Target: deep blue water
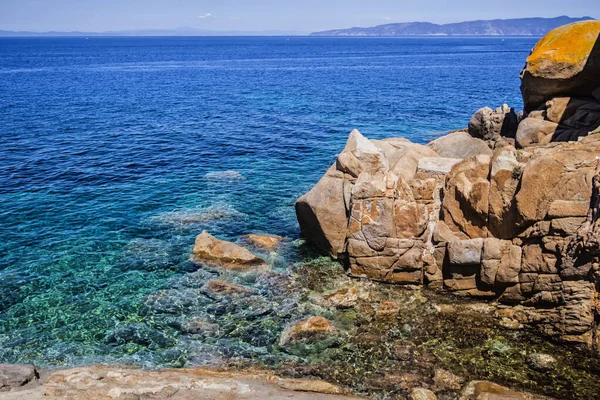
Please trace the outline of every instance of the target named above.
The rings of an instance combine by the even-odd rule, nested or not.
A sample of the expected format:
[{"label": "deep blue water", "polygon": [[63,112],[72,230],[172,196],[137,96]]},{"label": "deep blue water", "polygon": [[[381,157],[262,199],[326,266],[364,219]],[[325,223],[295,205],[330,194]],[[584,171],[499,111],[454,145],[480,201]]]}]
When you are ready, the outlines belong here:
[{"label": "deep blue water", "polygon": [[[281,268],[300,257],[292,240],[299,238],[293,202],[316,182],[344,145],[348,133],[355,127],[371,138],[401,136],[424,143],[446,131],[466,126],[472,113],[484,105],[497,106],[505,102],[520,108],[519,71],[536,39],[458,38],[365,39],[293,38],[48,38],[0,39],[0,362],[33,361],[43,365],[84,362],[71,356],[79,351],[94,360],[94,354],[106,352],[106,334],[116,326],[139,318],[140,301],[148,294],[165,287],[172,278],[195,269],[187,260],[196,235],[205,229],[222,238],[234,240],[251,231],[288,236],[290,243],[276,264]],[[210,173],[233,169],[243,175],[244,180],[220,179]]]}]

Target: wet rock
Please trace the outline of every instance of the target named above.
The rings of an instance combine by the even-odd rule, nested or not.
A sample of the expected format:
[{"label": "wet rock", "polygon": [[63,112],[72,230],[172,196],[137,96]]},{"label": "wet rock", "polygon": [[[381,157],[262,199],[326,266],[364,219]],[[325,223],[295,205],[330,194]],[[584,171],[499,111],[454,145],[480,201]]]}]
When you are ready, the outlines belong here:
[{"label": "wet rock", "polygon": [[461,400],[530,400],[543,399],[543,397],[534,396],[529,394],[514,391],[500,385],[487,381],[470,381],[459,398]]},{"label": "wet rock", "polygon": [[355,306],[358,300],[358,294],[357,289],[354,285],[353,287],[340,289],[323,297],[328,303],[337,308],[351,308]]},{"label": "wet rock", "polygon": [[142,323],[138,323],[116,328],[108,334],[105,340],[108,344],[121,345],[130,343],[150,348],[151,349],[158,349],[167,347],[173,344],[173,340],[169,338],[163,333],[148,326]]},{"label": "wet rock", "polygon": [[192,255],[192,260],[201,263],[207,263],[231,269],[245,271],[259,268],[265,268],[266,264],[264,260],[256,256],[246,249],[233,243],[217,239],[204,230],[196,239]]},{"label": "wet rock", "polygon": [[600,30],[600,21],[584,21],[567,25],[554,29],[538,42],[530,55],[527,59],[525,67],[521,73],[522,84],[521,89],[525,106],[525,110],[529,112],[534,110],[553,97],[569,95],[591,96],[594,89],[600,86],[600,56],[597,41]]},{"label": "wet rock", "polygon": [[411,400],[437,400],[437,395],[436,397],[435,393],[428,389],[422,388],[413,388],[411,391]]},{"label": "wet rock", "polygon": [[463,378],[456,375],[449,371],[439,368],[435,368],[433,380],[436,387],[443,390],[460,390],[464,381]]},{"label": "wet rock", "polygon": [[193,334],[213,335],[218,333],[219,329],[218,324],[212,323],[205,320],[199,317],[186,317],[181,324],[180,329],[182,333]]},{"label": "wet rock", "polygon": [[336,335],[338,331],[332,323],[325,318],[318,316],[314,316],[303,320],[301,320],[287,327],[283,332],[280,338],[279,345],[283,347],[289,346],[301,341],[306,342],[317,342],[332,335]]},{"label": "wet rock", "polygon": [[448,134],[432,141],[427,146],[431,148],[441,157],[453,159],[463,159],[482,154],[492,155],[492,151],[488,145],[484,140],[471,136],[467,131],[456,131]]},{"label": "wet rock", "polygon": [[496,142],[503,137],[515,137],[518,123],[517,116],[514,109],[505,104],[494,110],[488,107],[482,108],[475,113],[469,122],[468,131],[472,137],[482,139],[486,141]]},{"label": "wet rock", "polygon": [[539,371],[546,371],[551,370],[557,365],[557,360],[552,356],[548,354],[537,353],[533,353],[528,355],[526,360],[529,366],[533,369]]},{"label": "wet rock", "polygon": [[272,249],[278,245],[283,239],[282,237],[273,235],[269,235],[249,234],[247,236],[251,243],[256,246],[261,247],[267,249]]},{"label": "wet rock", "polygon": [[9,391],[21,387],[38,378],[38,374],[34,365],[28,364],[0,364],[0,392]]},{"label": "wet rock", "polygon": [[221,280],[209,280],[203,288],[204,291],[210,294],[214,294],[219,295],[232,297],[247,296],[255,293],[254,291],[248,288],[225,281]]},{"label": "wet rock", "polygon": [[398,305],[396,301],[390,300],[386,300],[381,302],[380,302],[376,311],[376,316],[379,318],[396,318],[398,315],[400,310]]}]

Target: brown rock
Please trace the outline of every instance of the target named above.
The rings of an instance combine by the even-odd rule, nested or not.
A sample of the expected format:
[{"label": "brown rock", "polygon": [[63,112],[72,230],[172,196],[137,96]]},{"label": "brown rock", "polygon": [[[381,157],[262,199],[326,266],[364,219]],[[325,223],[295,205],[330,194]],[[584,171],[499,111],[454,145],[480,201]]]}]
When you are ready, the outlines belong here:
[{"label": "brown rock", "polygon": [[272,249],[278,245],[283,239],[282,237],[273,235],[248,234],[248,238],[252,244],[256,246],[268,249]]},{"label": "brown rock", "polygon": [[[551,141],[552,137],[559,129],[559,124],[550,121],[533,118],[525,118],[519,125],[516,135],[516,143],[522,148],[528,147],[542,143],[548,143]],[[543,140],[547,137],[549,138],[545,141]]]},{"label": "brown rock", "polygon": [[314,316],[309,318],[302,320],[296,322],[287,327],[283,332],[280,338],[279,345],[285,347],[296,343],[300,341],[308,341],[313,342],[321,340],[331,335],[335,335],[339,332],[332,323],[325,318],[318,316]]},{"label": "brown rock", "polygon": [[348,288],[340,289],[334,292],[323,297],[328,303],[337,308],[351,308],[355,306],[358,300],[357,288],[355,286]]},{"label": "brown rock", "polygon": [[256,256],[246,249],[233,243],[217,239],[205,231],[197,237],[193,251],[192,260],[196,262],[212,264],[236,270],[247,270],[259,268],[265,268],[266,264],[264,260]]},{"label": "brown rock", "polygon": [[445,390],[460,390],[464,379],[456,375],[449,371],[440,368],[436,368],[433,379],[435,386],[440,389]]},{"label": "brown rock", "polygon": [[344,186],[347,184],[344,179],[344,173],[335,170],[335,166],[330,168],[317,184],[307,193],[298,199],[296,203],[296,213],[303,236],[322,250],[335,256],[343,250],[346,234],[347,221],[346,216],[346,204],[344,200]]},{"label": "brown rock", "polygon": [[423,388],[413,388],[411,391],[411,400],[437,400],[437,395],[436,397],[435,393],[430,390]]},{"label": "brown rock", "polygon": [[34,365],[28,364],[0,364],[0,392],[7,391],[19,388],[38,378],[38,374]]},{"label": "brown rock", "polygon": [[53,372],[41,386],[30,390],[6,394],[3,398],[7,400],[44,400],[73,399],[101,400],[110,399],[147,399],[151,398],[162,399],[171,398],[181,400],[210,399],[219,400],[248,400],[260,398],[276,400],[312,400],[359,399],[356,397],[344,396],[344,389],[321,380],[280,378],[271,373],[258,370],[243,372],[223,372],[204,369],[176,369],[155,371],[99,366],[93,366]]},{"label": "brown rock", "polygon": [[461,394],[459,400],[542,400],[547,398],[527,393],[518,392],[488,381],[470,381]]},{"label": "brown rock", "polygon": [[478,156],[467,159],[456,165],[446,177],[442,207],[442,219],[452,230],[461,231],[471,238],[487,237],[488,233],[487,225],[488,221],[490,183],[488,179],[490,168],[491,156]]},{"label": "brown rock", "polygon": [[482,154],[487,155],[492,155],[492,151],[485,141],[471,135],[466,131],[456,131],[448,134],[432,141],[427,146],[431,148],[441,157],[453,159],[464,159]]}]

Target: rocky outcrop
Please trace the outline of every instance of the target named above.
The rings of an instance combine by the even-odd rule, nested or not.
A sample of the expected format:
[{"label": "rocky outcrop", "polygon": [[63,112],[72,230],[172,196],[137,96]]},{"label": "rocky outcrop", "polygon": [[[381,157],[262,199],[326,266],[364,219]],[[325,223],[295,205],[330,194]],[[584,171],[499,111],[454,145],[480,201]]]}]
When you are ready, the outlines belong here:
[{"label": "rocky outcrop", "polygon": [[585,21],[574,23],[557,28],[546,35],[535,47],[526,61],[526,65],[521,73],[522,83],[521,87],[526,111],[530,112],[545,104],[550,99],[560,96],[580,96],[591,97],[594,90],[600,86],[600,45],[598,37],[600,32],[600,21]]},{"label": "rocky outcrop", "polygon": [[20,388],[36,380],[39,376],[35,366],[28,364],[0,364],[0,392],[8,391]]},{"label": "rocky outcrop", "polygon": [[[403,141],[390,142],[402,147],[402,153],[414,158],[408,160],[398,159],[397,154],[384,147],[353,175],[345,174],[342,183],[348,189],[343,193],[345,237],[337,256],[346,263],[349,275],[392,283],[429,285],[464,295],[494,298],[506,305],[498,317],[539,327],[546,334],[591,345],[593,340],[596,290],[589,274],[592,264],[583,269],[574,266],[581,261],[568,261],[567,245],[582,233],[592,194],[592,180],[596,173],[600,151],[600,136],[593,135],[576,142],[534,147],[529,151],[518,151],[512,146],[497,147],[492,155],[482,154],[461,160],[444,158]],[[354,130],[350,140],[367,141]],[[349,159],[353,152],[341,153],[337,158]],[[379,148],[374,140],[370,149]]]},{"label": "rocky outcrop", "polygon": [[244,271],[263,268],[267,266],[264,260],[256,256],[248,250],[236,244],[218,239],[205,231],[196,237],[196,240],[191,258],[193,262],[209,264],[236,270]]},{"label": "rocky outcrop", "polygon": [[[528,59],[522,78],[526,111],[521,118],[507,104],[495,110],[483,107],[470,120],[468,131],[455,132],[434,141],[425,147],[400,139],[369,141],[357,131],[353,131],[344,150],[325,176],[337,176],[335,181],[323,180],[317,185],[319,192],[328,193],[327,208],[313,221],[298,214],[303,233],[318,232],[317,238],[334,238],[325,248],[345,262],[349,275],[392,283],[429,285],[459,294],[497,299],[504,306],[497,314],[506,326],[534,325],[547,335],[600,348],[600,336],[595,321],[600,319],[597,284],[600,273],[600,228],[597,224],[599,189],[591,184],[597,174],[600,136],[596,134],[600,125],[600,61],[597,44],[600,22],[590,21],[556,29],[539,42]],[[299,208],[319,209],[318,197],[310,198],[311,191],[299,201]]]},{"label": "rocky outcrop", "polygon": [[26,399],[30,400],[79,399],[97,400],[112,399],[168,399],[189,400],[196,399],[235,400],[264,398],[283,400],[292,399],[305,400],[314,399],[321,400],[358,399],[358,397],[344,395],[345,391],[339,387],[324,381],[315,379],[291,379],[281,378],[270,373],[258,370],[243,372],[227,372],[202,369],[190,369],[153,371],[102,366],[92,366],[54,372],[45,381],[42,386],[32,389],[4,394],[2,398],[8,400]]},{"label": "rocky outcrop", "polygon": [[279,344],[282,347],[286,347],[301,342],[316,342],[338,334],[338,331],[333,324],[324,317],[316,316],[311,317],[294,323],[287,327],[283,332],[280,339]]}]

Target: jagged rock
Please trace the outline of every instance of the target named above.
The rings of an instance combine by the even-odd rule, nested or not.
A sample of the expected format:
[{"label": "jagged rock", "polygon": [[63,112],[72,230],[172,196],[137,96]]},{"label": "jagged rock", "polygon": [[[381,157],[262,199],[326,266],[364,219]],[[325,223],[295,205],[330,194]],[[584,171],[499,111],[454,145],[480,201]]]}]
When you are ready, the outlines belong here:
[{"label": "jagged rock", "polygon": [[201,318],[197,317],[187,317],[182,323],[180,327],[181,332],[189,334],[201,334],[210,335],[218,333],[219,327],[217,324],[211,323]]},{"label": "jagged rock", "polygon": [[28,364],[0,364],[0,392],[8,391],[14,389],[21,387],[38,378],[38,374],[34,365]]},{"label": "jagged rock", "polygon": [[453,159],[462,159],[471,157],[482,154],[487,155],[492,155],[492,151],[485,141],[471,135],[466,131],[458,131],[450,133],[432,141],[427,146],[431,148],[441,157]]},{"label": "jagged rock", "polygon": [[273,235],[247,234],[247,236],[251,243],[256,246],[268,249],[272,249],[278,245],[283,239],[282,237]]},{"label": "jagged rock", "polygon": [[430,157],[424,157],[419,160],[418,164],[417,173],[421,173],[427,175],[444,175],[448,173],[455,165],[462,161],[462,159],[456,158]]},{"label": "jagged rock", "polygon": [[196,262],[212,264],[236,270],[248,270],[267,267],[264,260],[256,256],[246,249],[233,243],[217,239],[204,230],[196,239],[192,255],[192,260]]},{"label": "jagged rock", "polygon": [[594,89],[600,86],[600,46],[597,41],[600,31],[600,21],[584,21],[563,26],[551,31],[541,40],[537,44],[527,59],[525,67],[521,73],[522,83],[521,87],[526,111],[531,112],[553,97],[569,95],[591,96]]},{"label": "jagged rock", "polygon": [[517,116],[514,109],[505,104],[494,110],[488,107],[485,107],[477,111],[470,120],[468,128],[468,132],[472,137],[482,139],[486,141],[496,142],[503,137],[514,138],[516,133],[518,122]]},{"label": "jagged rock", "polygon": [[287,327],[283,332],[280,338],[279,345],[283,347],[289,346],[301,341],[306,342],[316,342],[333,335],[337,335],[339,330],[329,321],[326,318],[318,316],[314,316],[309,318],[299,321]]}]

